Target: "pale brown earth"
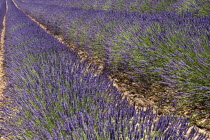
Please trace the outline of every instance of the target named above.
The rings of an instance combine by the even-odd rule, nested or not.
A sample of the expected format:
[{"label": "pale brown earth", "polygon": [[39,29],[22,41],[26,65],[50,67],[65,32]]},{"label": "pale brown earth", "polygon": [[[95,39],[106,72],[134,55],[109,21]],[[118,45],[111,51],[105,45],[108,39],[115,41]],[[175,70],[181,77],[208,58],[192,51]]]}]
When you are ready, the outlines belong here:
[{"label": "pale brown earth", "polygon": [[[114,85],[118,90],[122,92],[123,97],[127,98],[131,104],[135,104],[137,108],[144,108],[148,106],[148,105],[152,107],[153,109],[154,107],[153,112],[160,114],[166,114],[175,111],[175,108],[174,108],[170,106],[165,106],[161,108],[154,103],[157,102],[159,94],[162,94],[163,92],[172,93],[172,94],[176,92],[177,91],[171,91],[164,88],[159,85],[154,84],[149,87],[149,90],[146,90],[139,86],[140,84],[141,83],[131,82],[128,79],[127,81],[127,77],[128,76],[123,73],[114,73],[109,76],[111,80],[114,80]],[[98,59],[97,56],[93,57],[88,56],[86,51],[81,50],[77,49],[74,44],[73,42],[69,43],[65,41],[63,37],[60,35],[55,35],[52,31],[48,30],[45,26],[32,17],[28,15],[22,10],[18,7],[16,3],[13,1],[16,7],[20,10],[24,12],[29,18],[35,22],[43,29],[48,33],[52,35],[61,43],[69,47],[72,51],[76,51],[80,57],[82,62],[83,61],[88,59],[90,63],[95,63],[98,67],[98,72],[95,74],[98,74],[102,72],[104,68],[103,62]],[[200,133],[204,133],[210,136],[210,130],[206,129],[205,129],[202,124],[202,128],[199,124],[205,123],[209,124],[210,119],[204,119],[197,121],[196,125],[192,125],[189,130],[193,128],[193,127],[197,129]],[[152,96],[145,97],[146,93]],[[190,131],[188,131],[186,135],[188,135]]]},{"label": "pale brown earth", "polygon": [[[5,87],[4,74],[3,64],[4,58],[4,37],[5,29],[4,29],[1,34],[2,34],[1,38],[1,42],[0,55],[0,100],[4,99],[3,98],[3,91]],[[5,23],[5,18],[4,21]]]}]

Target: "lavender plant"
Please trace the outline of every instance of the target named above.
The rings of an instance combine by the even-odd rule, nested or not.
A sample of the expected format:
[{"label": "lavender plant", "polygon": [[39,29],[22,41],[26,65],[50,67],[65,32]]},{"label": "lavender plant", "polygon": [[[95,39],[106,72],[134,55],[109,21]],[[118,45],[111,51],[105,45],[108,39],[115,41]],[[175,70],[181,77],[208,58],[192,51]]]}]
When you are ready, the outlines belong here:
[{"label": "lavender plant", "polygon": [[45,25],[50,30],[63,36],[67,42],[74,42],[78,48],[89,52],[90,56],[96,56],[107,64],[110,69],[114,72],[123,72],[127,74],[135,81],[141,81],[143,87],[147,87],[154,83],[162,84],[170,89],[182,91],[178,94],[177,93],[176,102],[180,107],[187,106],[194,109],[198,107],[204,108],[204,115],[208,115],[210,107],[209,103],[210,97],[209,90],[209,70],[210,61],[209,54],[209,24],[210,16],[196,16],[191,12],[185,12],[180,15],[165,12],[163,13],[143,14],[127,12],[113,11],[106,11],[100,10],[62,7],[53,5],[33,4],[29,4],[17,1],[19,5],[26,13],[35,18],[41,23]]},{"label": "lavender plant", "polygon": [[136,110],[134,106],[129,105],[128,101],[122,98],[121,94],[116,89],[108,78],[106,72],[96,76],[96,66],[80,60],[78,56],[48,34],[19,10],[14,5],[11,0],[7,0],[8,4],[8,11],[6,15],[6,28],[5,57],[5,67],[7,78],[7,82],[6,95],[10,98],[5,103],[9,102],[8,107],[4,107],[4,114],[7,118],[4,126],[10,134],[7,135],[11,139],[53,139],[57,140],[76,139],[91,139],[95,140],[108,139],[112,140],[117,139],[129,139],[133,140],[144,139],[169,139],[173,140],[182,139],[192,139],[196,137],[200,140],[207,139],[205,135],[199,133],[193,128],[188,135],[185,135],[189,128],[186,119],[182,118],[176,118],[170,115],[158,117],[150,108]]},{"label": "lavender plant", "polygon": [[[5,0],[1,0],[0,3],[0,34],[1,32],[3,25],[3,19],[5,14],[6,8],[6,4]],[[0,36],[1,36],[2,35],[0,35]]]}]

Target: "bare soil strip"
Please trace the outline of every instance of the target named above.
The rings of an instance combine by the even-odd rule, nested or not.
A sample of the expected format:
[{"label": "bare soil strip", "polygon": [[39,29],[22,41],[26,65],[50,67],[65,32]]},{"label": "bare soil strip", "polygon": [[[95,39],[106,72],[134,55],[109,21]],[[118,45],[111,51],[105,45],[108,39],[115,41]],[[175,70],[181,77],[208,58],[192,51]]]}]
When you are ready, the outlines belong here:
[{"label": "bare soil strip", "polygon": [[[4,64],[4,51],[5,53],[4,48],[5,35],[6,21],[6,12],[5,14],[3,21],[3,28],[1,33],[0,48],[0,108],[1,108],[5,105],[2,101],[5,99],[4,94],[4,90],[6,87],[6,83],[4,77],[5,76],[3,64]],[[4,119],[1,115],[0,118],[0,125],[4,120]],[[7,140],[2,136],[0,136],[0,139],[3,140]],[[7,2],[6,5],[6,11],[7,11],[8,6],[7,8]],[[3,129],[1,125],[0,128],[1,129]]]},{"label": "bare soil strip", "polygon": [[3,98],[3,91],[5,87],[5,83],[6,84],[3,77],[4,77],[3,60],[4,62],[4,42],[5,28],[5,18],[4,16],[3,25],[3,29],[1,33],[1,41],[0,56],[0,100],[4,99]]},{"label": "bare soil strip", "polygon": [[[140,84],[134,82],[130,83],[130,82],[126,80],[126,75],[122,74],[117,74],[117,76],[109,76],[114,82],[114,86],[120,91],[122,92],[123,97],[125,97],[129,100],[131,104],[133,104],[135,103],[137,108],[141,108],[146,109],[146,108],[148,105],[153,108],[154,108],[153,112],[156,113],[157,113],[157,111],[162,114],[162,113],[167,110],[162,111],[154,104],[154,100],[153,99],[151,99],[156,97],[152,97],[150,100],[147,99],[138,91],[141,90],[141,87],[137,86]],[[64,38],[60,35],[56,35],[51,31],[47,29],[44,25],[40,23],[34,18],[25,13],[21,8],[19,8],[17,4],[12,0],[16,7],[28,16],[30,19],[36,23],[49,34],[53,35],[55,39],[56,39],[61,43],[69,47],[72,51],[76,51],[80,57],[82,61],[87,59],[91,61],[89,62],[96,64],[98,67],[98,74],[101,73],[104,67],[103,63],[100,61],[99,61],[97,57],[94,57],[90,58],[87,54],[87,52],[80,50],[77,49],[73,43],[67,43]],[[195,126],[191,126],[186,135],[188,135],[191,129],[194,128],[198,129],[200,133],[204,133],[209,135],[210,137],[210,133],[204,129],[200,129],[199,127]],[[123,81],[117,78],[119,76],[122,78],[120,79],[125,78]],[[157,89],[157,93],[158,91],[160,89]],[[172,92],[174,91],[169,91]],[[208,139],[209,140],[210,140],[210,138]]]}]

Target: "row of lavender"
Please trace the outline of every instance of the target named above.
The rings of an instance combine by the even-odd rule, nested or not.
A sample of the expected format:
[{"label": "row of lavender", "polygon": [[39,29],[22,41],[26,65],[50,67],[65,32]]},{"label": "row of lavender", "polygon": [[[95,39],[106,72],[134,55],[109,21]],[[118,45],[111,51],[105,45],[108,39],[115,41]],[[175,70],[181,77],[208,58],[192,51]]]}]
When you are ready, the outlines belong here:
[{"label": "row of lavender", "polygon": [[[0,0],[0,39],[1,37],[1,31],[3,27],[3,20],[5,15],[6,7],[6,1],[4,0]],[[0,41],[0,43],[1,43],[1,42]]]},{"label": "row of lavender", "polygon": [[85,61],[81,62],[75,53],[71,52],[67,47],[61,44],[43,30],[35,23],[14,6],[11,0],[7,0],[9,8],[6,14],[6,31],[5,54],[5,69],[7,77],[7,82],[6,95],[10,99],[4,102],[9,106],[4,108],[4,115],[7,121],[4,123],[5,131],[10,139],[29,139],[38,140],[45,139],[49,140],[86,139],[91,139],[95,140],[104,139],[108,139],[112,140],[121,138],[135,140],[142,139],[169,139],[173,140],[182,139],[192,139],[197,136],[199,140],[207,139],[204,135],[197,133],[193,128],[188,135],[184,136],[188,128],[186,119],[180,118],[175,118],[172,116],[162,116],[157,119],[150,109],[136,111],[134,106],[130,106],[126,100],[122,98],[119,92],[112,86],[112,82],[108,80],[106,74],[95,75],[96,71],[93,65],[89,64]]},{"label": "row of lavender", "polygon": [[195,16],[189,12],[178,15],[171,13],[142,14],[125,12],[96,10],[92,9],[86,10],[79,8],[72,8],[40,4],[26,3],[16,0],[18,4],[25,12],[39,21],[56,34],[62,35],[67,42],[72,42],[76,43],[78,48],[87,51],[92,56],[97,56],[107,64],[113,72],[122,71],[130,76],[132,80],[141,81],[144,85],[146,87],[151,84],[157,82],[171,89],[181,89],[180,92],[175,95],[167,95],[177,99],[172,101],[173,105],[177,105],[181,107],[186,106],[194,108],[199,107],[203,108],[203,111],[197,113],[206,115],[210,114],[208,110],[210,110],[210,74],[210,21],[210,16]]},{"label": "row of lavender", "polygon": [[24,2],[29,2],[46,4],[50,4],[62,6],[73,7],[79,7],[85,9],[92,9],[113,10],[119,10],[123,11],[140,12],[148,13],[155,12],[169,12],[180,13],[184,11],[189,11],[193,12],[194,15],[208,15],[210,11],[210,7],[209,2],[208,0],[137,0],[87,0],[52,0],[48,1],[44,0],[35,0],[37,1],[29,0],[24,0]]}]

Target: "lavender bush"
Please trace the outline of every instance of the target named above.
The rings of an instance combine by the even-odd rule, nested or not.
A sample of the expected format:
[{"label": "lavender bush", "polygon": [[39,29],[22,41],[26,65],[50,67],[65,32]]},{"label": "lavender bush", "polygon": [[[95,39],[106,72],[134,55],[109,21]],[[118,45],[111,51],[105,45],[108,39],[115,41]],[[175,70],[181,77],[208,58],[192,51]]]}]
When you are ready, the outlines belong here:
[{"label": "lavender bush", "polygon": [[210,58],[209,56],[210,16],[194,16],[194,13],[190,12],[185,12],[179,15],[167,12],[148,14],[142,14],[129,12],[96,10],[92,9],[87,10],[79,8],[70,8],[51,5],[24,3],[17,0],[18,4],[25,12],[39,21],[56,34],[62,35],[67,42],[74,42],[78,48],[87,51],[92,56],[98,56],[98,58],[104,61],[113,72],[123,72],[127,74],[135,81],[141,81],[143,87],[147,87],[153,83],[157,83],[162,84],[170,89],[174,89],[182,91],[176,96],[179,107],[188,106],[192,108],[200,107],[204,108],[203,114],[205,115],[209,114],[210,107],[209,103],[210,97],[209,74]]},{"label": "lavender bush", "polygon": [[200,140],[207,139],[203,134],[199,134],[195,129],[191,130],[188,135],[185,135],[188,129],[187,120],[183,118],[176,118],[170,115],[157,117],[157,115],[149,108],[142,110],[136,110],[135,106],[131,106],[126,99],[122,99],[121,95],[112,84],[105,73],[96,76],[96,67],[86,61],[81,62],[79,58],[75,53],[71,51],[65,46],[61,44],[43,30],[35,23],[14,6],[11,0],[7,0],[9,8],[6,17],[6,28],[5,57],[5,67],[7,79],[6,95],[11,99],[4,102],[9,105],[4,108],[4,115],[6,119],[4,126],[8,132],[9,139],[31,139],[35,140],[42,139],[52,140],[81,139],[105,140],[124,139],[136,140],[141,139],[153,139],[157,140],[168,139],[174,140],[181,139],[192,139],[196,137]]},{"label": "lavender bush", "polygon": [[[3,19],[5,14],[6,8],[6,1],[4,0],[0,0],[0,34],[3,27]],[[1,37],[1,33],[0,35]]]}]

